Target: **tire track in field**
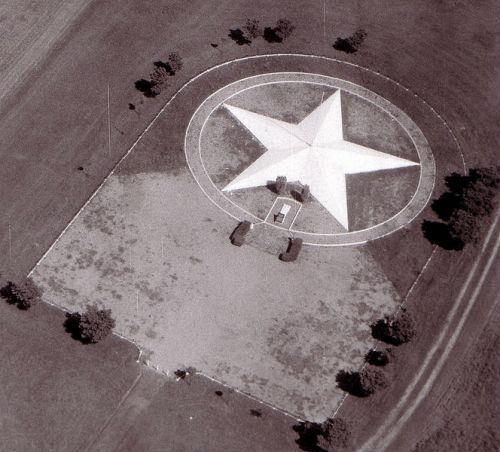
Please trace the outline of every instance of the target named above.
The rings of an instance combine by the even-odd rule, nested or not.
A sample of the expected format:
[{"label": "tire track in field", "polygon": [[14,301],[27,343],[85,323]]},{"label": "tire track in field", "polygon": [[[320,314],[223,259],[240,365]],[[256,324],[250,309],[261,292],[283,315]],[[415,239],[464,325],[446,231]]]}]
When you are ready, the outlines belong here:
[{"label": "tire track in field", "polygon": [[[5,104],[7,99],[11,97],[37,68],[53,49],[55,44],[70,28],[75,21],[90,3],[93,0],[62,0],[54,12],[46,11],[45,15],[50,17],[47,21],[40,17],[29,24],[32,18],[28,19],[27,31],[16,35],[16,31],[23,26],[15,23],[17,19],[23,23],[19,17],[23,18],[27,15],[37,15],[37,10],[25,11],[22,7],[7,10],[8,6],[0,7],[0,12],[12,18],[4,23],[6,32],[1,33],[4,44],[0,50],[0,54],[2,61],[2,66],[0,81],[0,110]],[[8,45],[8,41],[13,39],[20,43],[13,46]],[[39,1],[40,6],[50,10],[51,7],[46,5],[43,1]],[[11,54],[19,55],[17,58]]]},{"label": "tire track in field", "polygon": [[[461,333],[468,316],[472,309],[491,268],[495,262],[500,246],[500,235],[496,234],[500,212],[498,212],[489,230],[480,253],[474,264],[468,277],[462,287],[455,304],[446,319],[444,328],[428,354],[416,377],[411,381],[401,399],[388,415],[385,421],[375,434],[360,447],[358,451],[386,450],[404,427],[406,423],[422,402],[429,394],[446,361],[453,349]],[[469,298],[465,297],[469,291],[474,277],[479,278],[477,282],[473,287],[473,291]],[[490,249],[490,254],[483,268],[479,266]],[[439,354],[439,358],[433,368],[431,367],[433,360]],[[462,314],[457,323],[460,308],[464,308]],[[455,325],[454,331],[450,328]],[[497,297],[495,304],[499,301]]]}]

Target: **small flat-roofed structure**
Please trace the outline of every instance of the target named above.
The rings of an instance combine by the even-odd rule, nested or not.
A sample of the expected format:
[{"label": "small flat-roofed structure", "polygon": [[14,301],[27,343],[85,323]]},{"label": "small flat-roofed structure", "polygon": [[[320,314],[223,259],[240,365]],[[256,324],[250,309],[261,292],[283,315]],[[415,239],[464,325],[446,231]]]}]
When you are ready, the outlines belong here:
[{"label": "small flat-roofed structure", "polygon": [[291,206],[291,205],[285,203],[281,208],[281,209],[279,213],[275,215],[275,222],[282,223],[283,223],[285,219],[287,214],[290,212]]}]

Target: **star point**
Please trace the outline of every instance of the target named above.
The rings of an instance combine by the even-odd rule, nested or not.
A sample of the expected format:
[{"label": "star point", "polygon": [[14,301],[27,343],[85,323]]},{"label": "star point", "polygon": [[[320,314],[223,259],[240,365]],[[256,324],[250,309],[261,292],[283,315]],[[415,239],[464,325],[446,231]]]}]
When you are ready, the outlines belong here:
[{"label": "star point", "polygon": [[295,181],[309,185],[311,193],[345,229],[349,231],[349,221],[346,182],[347,175],[414,166],[418,166],[418,163],[344,140],[342,114],[341,91],[337,90],[301,121],[297,124],[289,123],[227,104],[223,104],[233,116],[250,131],[255,138],[268,150],[255,161],[222,190],[229,191],[266,185],[278,176],[286,176],[289,181]]}]

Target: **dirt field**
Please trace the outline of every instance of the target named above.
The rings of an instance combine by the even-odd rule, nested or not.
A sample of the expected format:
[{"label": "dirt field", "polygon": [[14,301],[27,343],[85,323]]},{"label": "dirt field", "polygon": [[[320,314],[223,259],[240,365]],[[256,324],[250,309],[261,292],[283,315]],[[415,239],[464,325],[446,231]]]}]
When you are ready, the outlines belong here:
[{"label": "dirt field", "polygon": [[[149,362],[164,371],[191,366],[271,404],[301,417],[317,420],[326,418],[337,405],[343,394],[336,386],[334,379],[338,369],[359,367],[372,342],[368,325],[377,318],[394,310],[398,301],[397,293],[370,256],[355,248],[305,249],[299,263],[286,266],[273,254],[252,247],[236,248],[229,243],[229,234],[236,224],[206,199],[186,169],[176,176],[158,173],[130,176],[113,176],[35,271],[33,278],[45,289],[45,300],[68,309],[80,310],[87,304],[96,301],[112,310],[118,321],[117,331],[126,337],[133,339],[145,350]],[[158,127],[169,123],[166,117]],[[182,197],[171,195],[182,192]],[[285,249],[286,240],[280,245]]]},{"label": "dirt field", "polygon": [[[165,43],[189,56],[182,76],[174,79],[171,91],[191,75],[218,62],[245,54],[275,51],[296,51],[338,56],[378,70],[398,80],[424,98],[440,112],[457,135],[469,165],[488,164],[497,151],[498,132],[494,126],[498,121],[498,82],[495,77],[495,31],[498,27],[498,5],[493,1],[450,1],[417,3],[378,1],[353,7],[352,2],[339,3],[332,8],[310,3],[295,11],[292,3],[251,2],[253,4],[191,2],[188,8],[179,2],[143,2],[136,8],[131,2],[97,3],[77,21],[78,25],[44,62],[44,70],[30,80],[3,111],[0,132],[2,139],[2,216],[0,243],[1,254],[11,258],[2,261],[1,272],[10,276],[24,275],[62,229],[118,158],[159,108],[162,101],[158,99],[141,103],[142,98],[133,88],[134,81],[147,75],[154,60],[164,56]],[[375,257],[402,295],[409,286],[430,249],[423,240],[409,255],[404,252],[388,253],[420,226],[416,224],[411,228],[369,245]],[[266,23],[282,16],[290,17],[298,26],[296,32],[285,45],[270,45],[262,41],[240,47],[226,37],[228,29],[242,24],[245,17],[260,16]],[[352,55],[339,54],[330,47],[337,35],[347,35],[360,26],[367,30],[368,38],[359,53]],[[434,139],[433,151],[447,155],[454,146],[422,120],[417,123],[424,129],[429,140]],[[105,153],[107,144],[106,99],[108,79],[111,83],[112,153]],[[129,101],[141,107],[135,112],[128,110]],[[96,113],[96,105],[103,106],[100,115]],[[82,164],[86,172],[74,171]],[[392,271],[400,266],[407,272]],[[442,309],[446,309],[447,300],[442,300]],[[216,49],[209,42],[220,44]]]}]

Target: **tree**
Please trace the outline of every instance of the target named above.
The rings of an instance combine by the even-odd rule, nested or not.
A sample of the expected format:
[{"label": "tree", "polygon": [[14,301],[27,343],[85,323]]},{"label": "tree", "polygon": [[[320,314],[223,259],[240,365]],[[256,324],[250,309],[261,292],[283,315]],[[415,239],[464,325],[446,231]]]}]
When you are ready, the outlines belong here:
[{"label": "tree", "polygon": [[450,234],[453,239],[461,241],[465,244],[470,243],[478,243],[479,241],[481,229],[478,224],[478,217],[472,212],[465,209],[457,209],[451,216],[448,223],[450,230]]},{"label": "tree", "polygon": [[321,426],[321,432],[317,437],[317,445],[324,450],[330,450],[340,448],[345,448],[349,445],[349,441],[351,433],[348,424],[344,419],[338,417],[326,419]]},{"label": "tree", "polygon": [[275,185],[276,193],[282,195],[286,191],[287,185],[287,178],[284,176],[278,176],[276,179]]},{"label": "tree", "polygon": [[339,388],[347,392],[352,395],[359,397],[366,397],[388,386],[387,378],[384,372],[377,368],[372,366],[366,366],[360,371],[348,371],[342,370],[337,373],[336,380]]},{"label": "tree", "polygon": [[6,296],[9,302],[17,305],[19,309],[27,310],[41,300],[41,291],[31,278],[27,278],[19,283],[9,282],[3,292]]},{"label": "tree", "polygon": [[161,94],[164,84],[152,84],[150,91],[151,97],[155,97]]},{"label": "tree", "polygon": [[167,81],[168,76],[170,75],[166,65],[162,64],[163,65],[157,65],[153,71],[150,75],[151,79],[151,83],[156,86],[160,86],[166,83]]},{"label": "tree", "polygon": [[446,249],[453,249],[460,250],[468,243],[478,243],[484,218],[490,215],[495,210],[497,189],[500,185],[500,166],[491,168],[478,168],[472,169],[465,175],[453,173],[444,179],[449,190],[433,202],[432,207],[442,221],[447,223],[440,223],[424,221],[423,226],[424,235],[431,241]]},{"label": "tree", "polygon": [[371,325],[372,330],[372,334],[375,338],[394,345],[400,345],[410,341],[416,334],[414,322],[412,316],[407,312],[402,311],[398,316],[387,316]]},{"label": "tree", "polygon": [[89,342],[96,343],[108,336],[112,331],[115,326],[115,321],[111,316],[111,309],[100,309],[95,305],[87,305],[86,311],[80,316],[79,323],[80,334],[82,339]]},{"label": "tree", "polygon": [[245,24],[242,28],[251,39],[254,39],[262,35],[263,31],[261,26],[259,20],[255,19],[247,19],[246,23]]},{"label": "tree", "polygon": [[388,387],[388,381],[385,373],[379,369],[371,366],[365,366],[360,373],[360,388],[362,392],[365,396],[371,395],[379,390]]},{"label": "tree", "polygon": [[183,67],[183,60],[181,56],[176,52],[173,52],[169,54],[168,59],[168,63],[170,66],[172,73],[174,74],[181,70]]},{"label": "tree", "polygon": [[287,39],[292,33],[295,29],[295,25],[293,25],[291,21],[287,19],[279,19],[276,24],[276,25],[274,29],[276,34],[283,40]]},{"label": "tree", "polygon": [[387,351],[371,350],[370,350],[365,357],[365,361],[370,364],[372,365],[379,366],[384,366],[388,364],[389,362],[389,355]]}]

